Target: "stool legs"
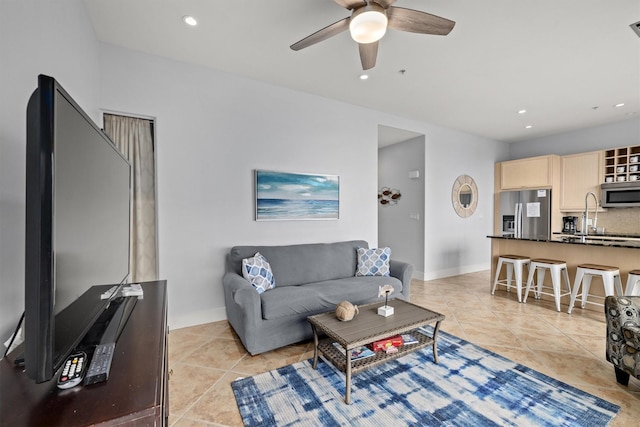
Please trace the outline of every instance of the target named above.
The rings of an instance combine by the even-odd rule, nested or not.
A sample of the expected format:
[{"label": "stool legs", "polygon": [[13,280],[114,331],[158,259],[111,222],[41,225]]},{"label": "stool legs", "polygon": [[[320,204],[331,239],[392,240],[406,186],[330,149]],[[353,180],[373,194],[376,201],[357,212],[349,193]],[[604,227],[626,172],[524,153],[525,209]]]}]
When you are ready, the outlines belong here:
[{"label": "stool legs", "polygon": [[[551,269],[552,284],[553,286],[556,309],[559,313],[561,311],[560,307],[561,291],[561,273],[560,269],[555,269]],[[568,289],[568,292],[571,292],[569,281],[568,273],[566,268],[562,269],[562,274],[564,278],[565,283]]]},{"label": "stool legs", "polygon": [[[499,259],[496,269],[495,277],[494,279],[493,288],[491,292],[492,296],[494,294],[497,286],[500,272],[503,264],[503,260]],[[510,282],[508,279],[507,284],[507,291],[509,288]],[[507,272],[508,277],[509,276],[509,272]]]},{"label": "stool legs", "polygon": [[[540,268],[535,267],[531,267],[529,271],[525,293],[523,301],[526,303],[526,300],[530,291],[531,285],[533,285],[534,297],[535,299],[539,299],[542,290],[542,286],[544,281],[545,270]],[[534,272],[536,276],[535,284],[533,281]]]},{"label": "stool legs", "polygon": [[584,309],[586,305],[593,276],[596,275],[602,278],[605,296],[618,295],[623,295],[622,290],[622,286],[619,272],[614,273],[593,271],[593,269],[585,269],[578,267],[571,296],[568,312],[566,313],[571,314],[580,286],[582,286],[581,308]]},{"label": "stool legs", "polygon": [[[543,293],[544,278],[546,270],[549,268],[552,282],[554,299],[557,311],[560,311],[560,300],[563,295],[561,292],[562,282],[563,277],[568,291],[565,295],[567,295],[571,292],[569,279],[566,264],[564,266],[558,265],[538,263],[532,262],[530,266],[525,293],[524,292],[523,303],[526,303],[529,293],[533,286],[534,296],[538,300]],[[536,277],[536,283],[533,282],[534,270]]]},{"label": "stool legs", "polygon": [[[515,271],[516,288],[517,292],[518,302],[522,302],[522,268],[516,268]],[[510,265],[510,266],[513,271],[513,265]]]},{"label": "stool legs", "polygon": [[572,309],[573,309],[578,290],[579,290],[580,284],[584,276],[584,272],[580,269],[578,269],[576,273],[576,276],[574,282],[573,291],[572,291],[569,305],[568,314],[571,314]]},{"label": "stool legs", "polygon": [[506,284],[507,292],[509,292],[513,278],[515,269],[515,282],[517,293],[518,301],[521,302],[522,300],[522,275],[523,265],[527,264],[529,260],[525,261],[520,260],[513,262],[505,261],[500,257],[496,268],[496,272],[491,293],[492,295],[494,294],[499,281],[499,277],[503,264],[506,264],[507,269],[506,274]]},{"label": "stool legs", "polygon": [[626,284],[625,295],[627,296],[640,295],[640,275],[632,274],[630,273]]}]

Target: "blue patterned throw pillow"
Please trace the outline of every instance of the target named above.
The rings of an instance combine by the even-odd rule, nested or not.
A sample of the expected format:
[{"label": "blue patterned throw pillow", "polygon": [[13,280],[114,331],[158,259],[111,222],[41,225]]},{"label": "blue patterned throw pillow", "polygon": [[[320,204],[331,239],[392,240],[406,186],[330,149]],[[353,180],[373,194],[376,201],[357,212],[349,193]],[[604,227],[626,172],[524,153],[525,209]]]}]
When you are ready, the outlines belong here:
[{"label": "blue patterned throw pillow", "polygon": [[272,272],[270,264],[264,256],[257,252],[254,257],[242,259],[242,269],[243,277],[251,283],[259,294],[261,294],[266,291],[275,287],[275,279]]},{"label": "blue patterned throw pillow", "polygon": [[388,246],[384,248],[375,248],[369,249],[361,248],[357,248],[357,259],[358,263],[357,265],[356,276],[390,276],[390,268],[389,263],[391,254],[391,250]]}]

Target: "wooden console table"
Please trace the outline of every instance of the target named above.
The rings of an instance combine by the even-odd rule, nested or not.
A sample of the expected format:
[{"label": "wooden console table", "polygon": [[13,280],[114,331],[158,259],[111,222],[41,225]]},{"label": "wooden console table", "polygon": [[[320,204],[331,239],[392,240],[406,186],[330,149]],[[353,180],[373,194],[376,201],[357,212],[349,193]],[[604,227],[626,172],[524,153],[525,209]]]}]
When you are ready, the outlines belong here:
[{"label": "wooden console table", "polygon": [[37,384],[26,375],[21,368],[14,367],[13,358],[18,355],[12,353],[0,361],[0,426],[40,426],[133,425],[137,426],[166,425],[168,415],[167,306],[166,281],[141,282],[144,293],[143,299],[139,299],[117,343],[108,381],[88,386],[81,385],[68,390],[59,390],[56,386],[57,375],[48,382]]}]

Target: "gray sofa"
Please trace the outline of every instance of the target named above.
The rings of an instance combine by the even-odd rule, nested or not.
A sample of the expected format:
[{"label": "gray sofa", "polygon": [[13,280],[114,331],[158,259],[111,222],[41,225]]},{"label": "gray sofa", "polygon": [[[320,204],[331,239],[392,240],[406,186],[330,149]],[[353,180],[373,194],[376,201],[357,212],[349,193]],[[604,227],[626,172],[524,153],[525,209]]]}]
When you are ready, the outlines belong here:
[{"label": "gray sofa", "polygon": [[[312,338],[312,330],[306,319],[310,315],[333,310],[338,303],[345,300],[357,305],[380,300],[378,293],[378,286],[389,284],[394,287],[393,297],[409,300],[410,284],[413,268],[411,264],[390,260],[390,276],[354,276],[357,265],[356,248],[368,248],[368,243],[362,240],[322,244],[308,244],[281,246],[234,246],[227,256],[226,271],[223,280],[227,318],[249,353],[253,355]],[[269,261],[277,286],[261,294],[242,276],[242,260],[253,256],[258,251]]]}]

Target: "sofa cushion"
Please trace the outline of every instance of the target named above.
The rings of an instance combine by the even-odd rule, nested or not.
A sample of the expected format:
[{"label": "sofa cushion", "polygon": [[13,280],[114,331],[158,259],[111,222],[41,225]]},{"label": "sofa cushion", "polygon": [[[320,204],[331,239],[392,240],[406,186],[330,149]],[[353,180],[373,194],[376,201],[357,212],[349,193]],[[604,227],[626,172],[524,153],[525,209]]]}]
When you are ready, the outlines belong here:
[{"label": "sofa cushion", "polygon": [[269,263],[266,258],[258,252],[252,257],[243,259],[242,262],[242,276],[250,282],[259,294],[260,294],[275,287],[275,280]]},{"label": "sofa cushion", "polygon": [[390,270],[389,263],[391,255],[391,250],[388,246],[384,248],[373,248],[369,249],[365,248],[357,248],[357,265],[356,276],[390,276]]},{"label": "sofa cushion", "polygon": [[311,315],[317,312],[335,310],[337,304],[345,300],[357,305],[382,299],[377,297],[379,285],[391,284],[394,288],[393,296],[399,296],[402,290],[402,285],[401,281],[393,277],[376,276],[364,277],[351,276],[351,277],[335,280],[318,282],[295,286],[278,287],[261,295],[262,315],[265,320],[277,319],[293,315],[307,314]]},{"label": "sofa cushion", "polygon": [[270,262],[273,274],[277,279],[277,286],[279,287],[318,282],[353,276],[357,265],[356,248],[361,247],[368,247],[367,241],[357,240],[344,242],[279,246],[237,246],[232,248],[227,259],[227,271],[234,271],[241,275],[241,265],[242,259],[252,256],[258,251]]}]

